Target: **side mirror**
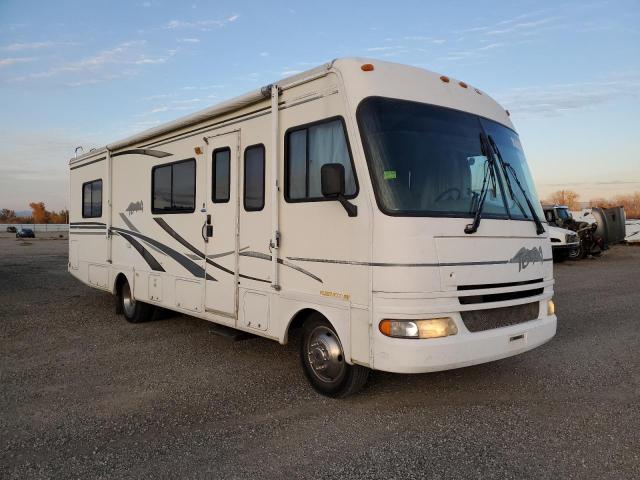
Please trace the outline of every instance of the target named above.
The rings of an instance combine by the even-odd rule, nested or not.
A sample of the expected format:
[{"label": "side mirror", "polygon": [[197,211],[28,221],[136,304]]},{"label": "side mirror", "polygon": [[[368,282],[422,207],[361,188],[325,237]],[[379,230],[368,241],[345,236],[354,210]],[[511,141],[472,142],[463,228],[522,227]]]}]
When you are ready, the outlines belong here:
[{"label": "side mirror", "polygon": [[321,171],[321,189],[323,196],[331,198],[336,197],[340,195],[344,195],[345,189],[345,173],[344,166],[338,163],[322,164]]},{"label": "side mirror", "polygon": [[339,201],[347,212],[349,217],[353,217],[357,216],[357,206],[351,203],[344,197],[345,191],[345,170],[343,165],[338,163],[322,164],[321,171],[321,192],[324,197],[335,199]]}]

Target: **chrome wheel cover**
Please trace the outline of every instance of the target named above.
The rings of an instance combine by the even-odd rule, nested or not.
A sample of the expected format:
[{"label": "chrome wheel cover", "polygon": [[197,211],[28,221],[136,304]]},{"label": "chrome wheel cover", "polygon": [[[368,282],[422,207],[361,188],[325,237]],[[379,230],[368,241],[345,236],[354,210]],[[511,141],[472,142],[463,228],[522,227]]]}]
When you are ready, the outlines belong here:
[{"label": "chrome wheel cover", "polygon": [[135,300],[132,296],[130,288],[128,283],[125,283],[122,288],[122,305],[126,315],[130,318],[134,316],[136,304]]},{"label": "chrome wheel cover", "polygon": [[320,380],[324,382],[330,383],[334,382],[342,376],[346,368],[342,347],[338,338],[334,332],[329,328],[325,326],[318,326],[309,335],[306,347],[306,352],[311,371]]}]

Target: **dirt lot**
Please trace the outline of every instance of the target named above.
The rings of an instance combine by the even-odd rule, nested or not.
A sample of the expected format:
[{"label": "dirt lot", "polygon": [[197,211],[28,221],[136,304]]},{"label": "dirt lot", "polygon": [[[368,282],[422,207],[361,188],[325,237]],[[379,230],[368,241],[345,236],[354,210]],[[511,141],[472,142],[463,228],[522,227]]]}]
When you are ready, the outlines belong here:
[{"label": "dirt lot", "polygon": [[559,324],[557,337],[539,349],[514,358],[460,370],[415,376],[375,373],[363,393],[345,400],[330,400],[313,393],[300,372],[295,345],[284,347],[262,338],[235,342],[213,334],[207,322],[185,316],[133,326],[114,314],[112,297],[79,284],[66,271],[66,240],[40,240],[23,243],[4,237],[0,243],[0,478],[80,477],[299,478],[640,478],[640,247],[616,247],[601,259],[556,265]]}]

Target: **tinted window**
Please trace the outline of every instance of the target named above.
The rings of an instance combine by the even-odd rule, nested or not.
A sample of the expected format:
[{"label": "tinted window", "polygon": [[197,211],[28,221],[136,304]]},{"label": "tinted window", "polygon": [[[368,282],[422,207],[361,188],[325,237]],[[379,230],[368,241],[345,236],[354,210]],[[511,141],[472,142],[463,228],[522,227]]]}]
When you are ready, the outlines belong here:
[{"label": "tinted window", "polygon": [[83,185],[83,212],[82,217],[91,217],[91,183],[87,183]]},{"label": "tinted window", "polygon": [[188,160],[160,166],[153,168],[152,209],[153,213],[176,213],[191,212],[195,211],[196,173],[195,159]]},{"label": "tinted window", "polygon": [[173,165],[172,192],[172,209],[178,211],[193,211],[195,208],[195,161],[178,163]]},{"label": "tinted window", "polygon": [[265,172],[264,145],[249,146],[245,151],[244,166],[244,207],[246,211],[260,211],[264,206],[264,190]]},{"label": "tinted window", "polygon": [[82,205],[82,216],[85,218],[94,218],[102,216],[102,180],[96,180],[83,184]]},{"label": "tinted window", "polygon": [[153,210],[171,210],[171,179],[172,169],[170,165],[165,167],[158,167],[154,170],[153,179]]},{"label": "tinted window", "polygon": [[212,201],[215,203],[221,203],[228,202],[230,197],[230,151],[229,147],[213,151],[213,169],[212,180],[213,184],[212,193]]},{"label": "tinted window", "polygon": [[287,134],[286,183],[286,198],[290,200],[313,200],[322,199],[320,172],[323,165],[329,163],[338,163],[343,165],[345,169],[345,196],[353,198],[357,192],[357,186],[343,124],[339,118],[295,129]]},{"label": "tinted window", "polygon": [[479,117],[469,113],[410,101],[372,97],[362,101],[357,112],[360,129],[378,202],[384,212],[392,214],[472,216],[479,201],[482,186],[486,181],[489,185],[482,215],[504,218],[508,215],[499,182],[481,146],[480,135],[482,131]]}]

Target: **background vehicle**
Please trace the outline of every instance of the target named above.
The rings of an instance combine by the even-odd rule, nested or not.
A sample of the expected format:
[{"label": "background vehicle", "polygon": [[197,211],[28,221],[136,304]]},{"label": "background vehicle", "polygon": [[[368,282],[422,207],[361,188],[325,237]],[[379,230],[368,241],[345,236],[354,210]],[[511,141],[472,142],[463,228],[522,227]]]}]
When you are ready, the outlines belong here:
[{"label": "background vehicle", "polygon": [[16,238],[35,238],[35,233],[33,229],[29,228],[21,228],[17,230],[16,234]]},{"label": "background vehicle", "polygon": [[349,395],[364,385],[370,369],[404,373],[439,371],[500,359],[532,349],[551,339],[556,332],[551,246],[524,153],[507,112],[487,95],[463,82],[417,68],[363,59],[340,59],[70,160],[70,213],[69,272],[86,284],[118,295],[119,309],[130,322],[146,321],[159,306],[286,343],[292,332],[301,331],[300,356],[305,375],[319,392],[333,396]]},{"label": "background vehicle", "polygon": [[603,237],[596,233],[599,227],[597,222],[591,223],[583,220],[577,221],[573,218],[572,214],[566,206],[558,205],[543,205],[544,214],[549,224],[575,232],[579,237],[579,247],[577,250],[573,249],[570,251],[569,258],[575,260],[585,258],[589,255],[595,256],[599,256],[606,247]]},{"label": "background vehicle", "polygon": [[14,226],[8,226],[6,229],[7,232],[10,233],[15,233],[17,232],[17,228]]},{"label": "background vehicle", "polygon": [[580,252],[580,240],[578,234],[570,230],[550,225],[548,227],[554,261],[561,262],[569,258],[575,258],[579,256]]}]

